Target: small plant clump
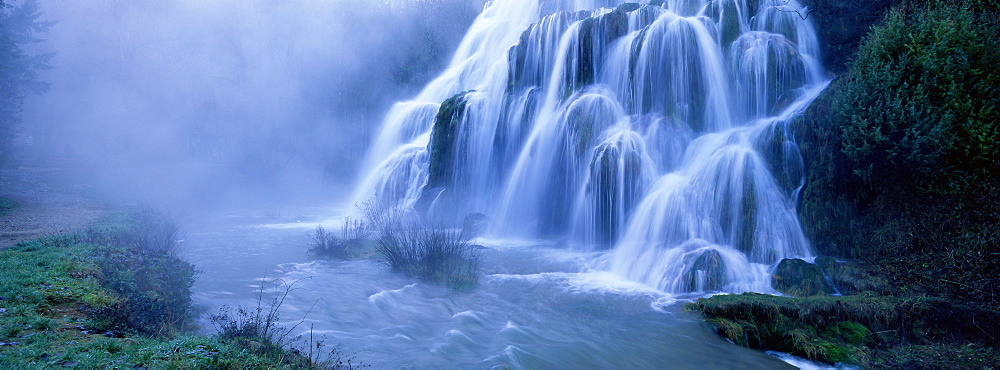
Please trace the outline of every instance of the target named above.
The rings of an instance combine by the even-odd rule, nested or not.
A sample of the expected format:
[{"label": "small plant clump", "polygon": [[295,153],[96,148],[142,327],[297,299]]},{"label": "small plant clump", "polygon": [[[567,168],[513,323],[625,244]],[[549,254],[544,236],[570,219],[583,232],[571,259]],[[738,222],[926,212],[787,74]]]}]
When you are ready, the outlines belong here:
[{"label": "small plant clump", "polygon": [[340,238],[331,232],[329,232],[322,226],[317,226],[310,249],[311,252],[318,256],[322,257],[346,259],[363,257],[367,255],[366,243],[371,231],[363,221],[346,217],[343,222]]},{"label": "small plant clump", "polygon": [[370,202],[362,205],[361,209],[374,229],[374,238],[375,248],[380,258],[394,270],[426,282],[443,285],[456,289],[469,289],[475,286],[478,282],[481,259],[479,252],[463,239],[459,231],[441,228],[427,227],[412,219],[407,219],[407,215],[401,207]]},{"label": "small plant clump", "polygon": [[[289,366],[313,368],[352,368],[359,365],[355,363],[353,357],[349,358],[342,356],[338,347],[327,351],[323,350],[325,340],[314,341],[311,328],[308,345],[308,353],[293,347],[294,343],[302,339],[301,336],[292,336],[291,334],[302,321],[289,328],[279,323],[279,309],[287,297],[293,290],[294,282],[289,284],[280,279],[262,282],[258,293],[255,307],[238,306],[235,310],[228,306],[223,306],[218,313],[210,316],[210,320],[217,330],[217,337],[225,343],[232,343],[264,357],[273,359],[275,363]],[[284,290],[265,299],[265,288],[269,284]]]}]

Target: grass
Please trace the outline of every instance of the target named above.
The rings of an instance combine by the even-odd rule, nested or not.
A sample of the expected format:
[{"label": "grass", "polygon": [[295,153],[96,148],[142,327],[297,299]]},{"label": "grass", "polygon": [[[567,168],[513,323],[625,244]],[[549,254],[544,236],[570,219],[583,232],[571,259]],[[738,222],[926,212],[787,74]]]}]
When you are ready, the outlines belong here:
[{"label": "grass", "polygon": [[260,352],[260,345],[249,341],[232,340],[224,335],[200,336],[186,333],[191,284],[194,278],[194,268],[174,255],[173,244],[177,234],[177,226],[148,207],[110,216],[83,232],[43,238],[0,250],[0,368],[55,367],[250,368],[352,367],[352,363],[324,362],[295,350],[280,347]]},{"label": "grass", "polygon": [[408,219],[409,215],[400,208],[373,203],[366,203],[360,207],[374,230],[374,242],[376,251],[380,258],[394,270],[428,283],[438,284],[461,290],[471,289],[478,283],[481,260],[480,253],[464,240],[458,230],[428,227],[415,220]]},{"label": "grass", "polygon": [[0,216],[3,216],[7,214],[12,210],[17,207],[16,203],[9,199],[0,197]]}]

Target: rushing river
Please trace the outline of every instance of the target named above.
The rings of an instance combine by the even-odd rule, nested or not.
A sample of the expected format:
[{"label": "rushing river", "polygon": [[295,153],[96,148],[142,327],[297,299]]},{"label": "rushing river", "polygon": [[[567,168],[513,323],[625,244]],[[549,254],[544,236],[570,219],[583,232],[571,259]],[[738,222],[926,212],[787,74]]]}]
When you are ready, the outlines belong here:
[{"label": "rushing river", "polygon": [[354,353],[357,361],[380,368],[389,367],[650,368],[781,368],[789,365],[773,356],[732,344],[713,332],[695,313],[683,311],[683,305],[698,296],[674,296],[588,267],[604,256],[598,253],[572,252],[541,241],[476,240],[483,245],[484,275],[476,288],[463,292],[426,284],[392,271],[377,260],[330,261],[313,259],[307,251],[318,216],[272,216],[262,217],[222,217],[188,226],[181,252],[202,271],[194,287],[194,305],[202,314],[201,323],[206,333],[214,330],[206,317],[225,305],[254,307],[261,278],[294,282],[293,289],[280,309],[281,323],[289,327],[299,324],[292,335],[326,337],[326,345],[340,345],[346,354]]}]

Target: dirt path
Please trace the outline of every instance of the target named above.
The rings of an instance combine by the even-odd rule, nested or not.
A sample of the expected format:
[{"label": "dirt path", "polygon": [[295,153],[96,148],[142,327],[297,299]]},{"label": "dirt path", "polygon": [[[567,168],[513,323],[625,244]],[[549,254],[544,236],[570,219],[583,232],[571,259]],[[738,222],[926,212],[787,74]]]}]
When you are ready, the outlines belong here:
[{"label": "dirt path", "polygon": [[5,215],[0,216],[0,248],[5,248],[23,241],[27,241],[46,236],[82,229],[106,213],[109,208],[88,198],[84,188],[80,185],[60,183],[58,179],[72,178],[68,169],[52,166],[19,165],[0,170],[0,196],[14,201],[18,206]]}]

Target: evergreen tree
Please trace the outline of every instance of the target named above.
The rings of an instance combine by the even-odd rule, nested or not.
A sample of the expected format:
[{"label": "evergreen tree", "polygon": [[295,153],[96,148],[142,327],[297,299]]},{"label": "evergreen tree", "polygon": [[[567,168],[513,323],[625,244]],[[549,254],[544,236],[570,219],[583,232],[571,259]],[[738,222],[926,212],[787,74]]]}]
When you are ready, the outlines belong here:
[{"label": "evergreen tree", "polygon": [[39,35],[47,31],[53,23],[40,20],[41,14],[36,0],[25,0],[15,4],[8,0],[0,0],[0,160],[4,159],[9,153],[16,127],[20,120],[21,107],[26,94],[44,92],[48,85],[38,80],[38,71],[48,68],[52,54],[33,55],[23,49],[27,45],[40,42]]}]

